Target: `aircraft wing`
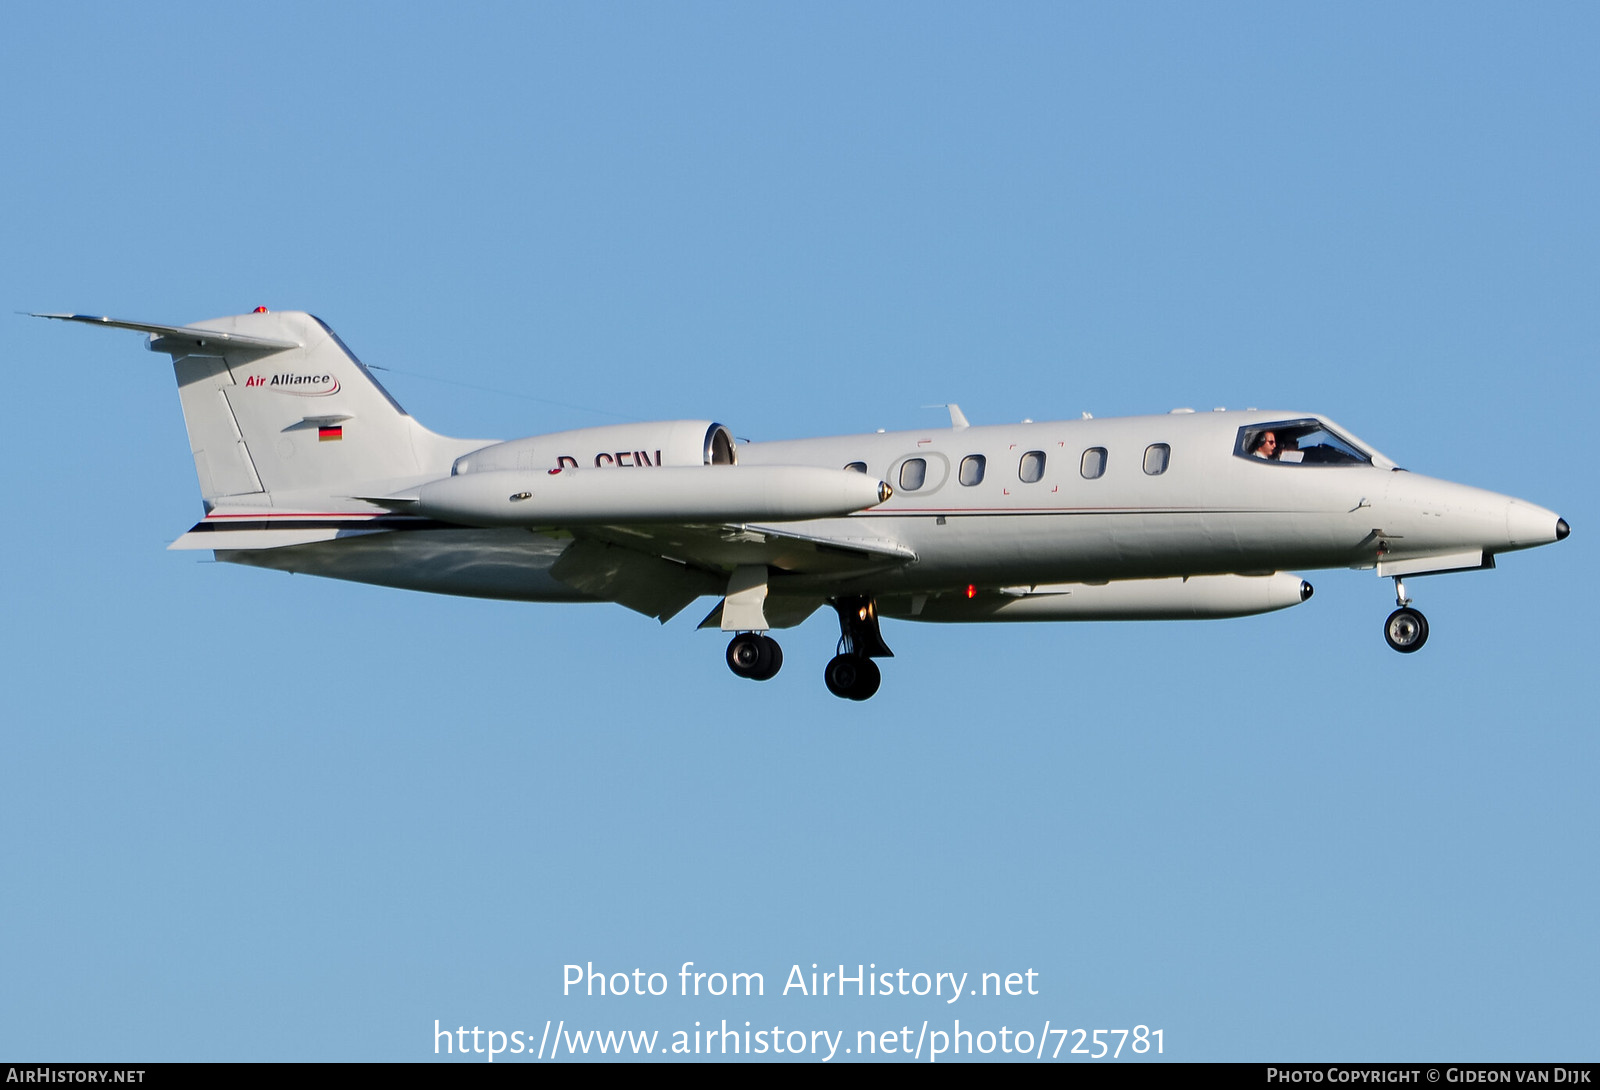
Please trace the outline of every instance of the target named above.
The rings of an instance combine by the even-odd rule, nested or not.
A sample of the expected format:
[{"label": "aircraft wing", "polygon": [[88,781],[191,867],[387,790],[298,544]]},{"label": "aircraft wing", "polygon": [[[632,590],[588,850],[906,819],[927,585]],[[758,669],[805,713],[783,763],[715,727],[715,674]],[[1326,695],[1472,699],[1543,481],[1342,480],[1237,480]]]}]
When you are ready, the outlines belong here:
[{"label": "aircraft wing", "polygon": [[[724,594],[734,568],[765,565],[775,573],[857,575],[894,567],[916,560],[915,552],[890,540],[814,534],[769,526],[748,525],[639,524],[588,527],[571,531],[575,541],[551,569],[551,575],[575,588],[665,621],[700,596]],[[776,628],[799,622],[822,602],[822,596],[806,595],[783,608],[784,596],[778,594],[769,608]]]},{"label": "aircraft wing", "polygon": [[587,528],[575,535],[657,555],[712,570],[724,570],[747,565],[765,565],[783,572],[806,574],[861,574],[915,561],[916,552],[887,539],[809,534],[785,528],[747,524],[731,525],[641,524]]}]

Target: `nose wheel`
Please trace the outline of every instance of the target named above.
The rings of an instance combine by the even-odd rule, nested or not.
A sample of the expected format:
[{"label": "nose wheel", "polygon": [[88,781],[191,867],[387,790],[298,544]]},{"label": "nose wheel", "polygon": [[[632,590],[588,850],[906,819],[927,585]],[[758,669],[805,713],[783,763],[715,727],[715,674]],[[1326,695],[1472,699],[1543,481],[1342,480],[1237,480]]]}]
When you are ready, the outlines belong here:
[{"label": "nose wheel", "polygon": [[737,634],[728,645],[726,656],[729,667],[736,676],[764,682],[776,675],[782,665],[783,657],[781,648],[777,641],[763,634],[751,632]]},{"label": "nose wheel", "polygon": [[1417,651],[1426,643],[1429,633],[1427,620],[1421,612],[1410,607],[1411,600],[1406,596],[1403,582],[1399,576],[1395,577],[1397,609],[1389,615],[1384,626],[1385,639],[1392,649],[1401,653],[1411,653]]},{"label": "nose wheel", "polygon": [[1428,626],[1425,616],[1419,611],[1405,606],[1392,612],[1385,623],[1384,632],[1385,638],[1391,648],[1400,653],[1410,653],[1419,650],[1428,638]]}]

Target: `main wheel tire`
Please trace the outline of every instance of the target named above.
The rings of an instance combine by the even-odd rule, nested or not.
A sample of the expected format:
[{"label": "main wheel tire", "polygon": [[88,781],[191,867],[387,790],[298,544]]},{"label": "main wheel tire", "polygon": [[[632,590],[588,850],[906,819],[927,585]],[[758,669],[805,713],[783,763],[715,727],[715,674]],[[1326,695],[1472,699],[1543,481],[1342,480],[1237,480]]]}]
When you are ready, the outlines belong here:
[{"label": "main wheel tire", "polygon": [[750,675],[756,680],[763,681],[768,680],[775,676],[781,668],[783,663],[783,655],[781,647],[776,640],[763,634],[758,637],[762,648],[762,662],[757,673]]},{"label": "main wheel tire", "polygon": [[1392,612],[1385,623],[1384,632],[1385,638],[1390,647],[1399,653],[1411,653],[1417,651],[1426,643],[1428,636],[1428,625],[1423,613],[1408,607],[1402,607]]},{"label": "main wheel tire", "polygon": [[763,637],[756,633],[740,633],[731,640],[727,648],[726,657],[729,669],[739,677],[757,679],[765,660],[770,658],[762,643]]},{"label": "main wheel tire", "polygon": [[840,654],[830,661],[825,670],[825,683],[830,692],[839,697],[859,701],[866,700],[876,693],[881,683],[881,672],[871,659],[853,654]]},{"label": "main wheel tire", "polygon": [[829,691],[837,697],[848,699],[858,676],[857,664],[863,660],[851,654],[840,654],[833,658],[827,665],[824,673],[825,683]]},{"label": "main wheel tire", "polygon": [[865,701],[877,692],[881,683],[881,671],[871,659],[862,657],[859,662],[857,680],[849,694],[850,700]]}]

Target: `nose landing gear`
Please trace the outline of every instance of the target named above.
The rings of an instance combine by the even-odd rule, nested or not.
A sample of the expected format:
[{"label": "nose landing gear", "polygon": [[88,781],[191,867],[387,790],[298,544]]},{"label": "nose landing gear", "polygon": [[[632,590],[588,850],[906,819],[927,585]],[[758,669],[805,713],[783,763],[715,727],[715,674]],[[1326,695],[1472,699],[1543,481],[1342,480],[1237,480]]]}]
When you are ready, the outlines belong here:
[{"label": "nose landing gear", "polygon": [[1395,575],[1397,609],[1389,615],[1384,626],[1385,639],[1392,649],[1401,653],[1411,653],[1421,649],[1428,637],[1428,622],[1420,611],[1410,608],[1411,599],[1407,598],[1402,578]]}]

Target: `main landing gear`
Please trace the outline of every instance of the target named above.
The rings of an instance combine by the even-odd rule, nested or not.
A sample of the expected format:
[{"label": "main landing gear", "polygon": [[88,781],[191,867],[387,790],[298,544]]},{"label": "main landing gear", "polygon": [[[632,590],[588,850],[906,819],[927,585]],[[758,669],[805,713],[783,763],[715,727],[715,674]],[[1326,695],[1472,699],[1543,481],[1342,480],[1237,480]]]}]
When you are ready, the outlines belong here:
[{"label": "main landing gear", "polygon": [[727,648],[726,657],[729,667],[737,676],[764,682],[775,676],[782,666],[783,658],[781,647],[775,639],[760,633],[748,632],[735,635]]},{"label": "main landing gear", "polygon": [[839,653],[827,664],[824,674],[825,684],[832,694],[841,698],[863,701],[875,694],[881,683],[881,671],[870,658],[852,653]]},{"label": "main landing gear", "polygon": [[874,601],[866,595],[836,598],[832,603],[839,618],[841,633],[836,655],[825,668],[824,679],[828,690],[838,697],[859,701],[868,699],[877,692],[881,682],[881,671],[871,659],[881,657],[893,657],[893,653],[882,640]]},{"label": "main landing gear", "polygon": [[1389,615],[1384,626],[1385,638],[1391,648],[1400,653],[1411,653],[1421,649],[1428,637],[1428,622],[1420,611],[1410,608],[1411,599],[1407,598],[1402,578],[1395,575],[1397,609]]},{"label": "main landing gear", "polygon": [[[874,696],[881,683],[881,673],[873,659],[894,656],[881,637],[874,601],[868,595],[837,598],[832,603],[839,617],[841,633],[836,655],[825,667],[824,680],[830,692],[841,698],[862,701]],[[782,666],[783,654],[777,641],[760,632],[740,632],[733,637],[727,648],[726,658],[731,671],[740,677],[761,681],[774,677]]]}]

